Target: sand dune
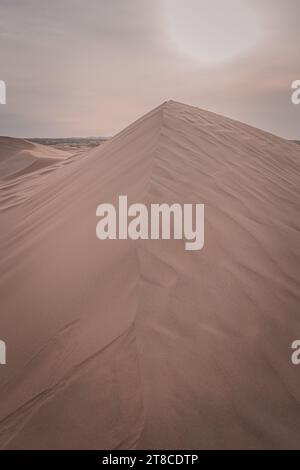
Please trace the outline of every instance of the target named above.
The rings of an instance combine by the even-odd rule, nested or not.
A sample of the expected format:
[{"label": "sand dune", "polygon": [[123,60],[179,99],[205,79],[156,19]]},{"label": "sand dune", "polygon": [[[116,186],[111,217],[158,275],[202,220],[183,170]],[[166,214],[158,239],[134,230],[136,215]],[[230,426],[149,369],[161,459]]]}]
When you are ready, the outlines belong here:
[{"label": "sand dune", "polygon": [[35,171],[45,167],[56,163],[70,155],[70,153],[60,151],[54,148],[35,143],[30,142],[27,140],[8,137],[0,137],[0,179],[7,178],[11,178]]},{"label": "sand dune", "polygon": [[8,137],[0,137],[0,212],[4,211],[22,203],[35,192],[36,189],[44,184],[45,177],[49,174],[65,165],[69,165],[73,160],[84,152],[87,148],[59,148],[25,140]]},{"label": "sand dune", "polygon": [[[198,448],[300,448],[300,371],[291,364],[291,343],[300,336],[300,213],[300,146],[283,139],[212,113],[174,102],[167,102],[146,115],[100,147],[51,173],[20,204],[1,213],[0,316],[0,337],[7,342],[8,364],[0,368],[0,444],[2,448],[86,448],[90,449],[167,448],[179,449]],[[205,249],[200,252],[185,252],[182,241],[98,241],[95,234],[97,205],[103,202],[116,202],[120,194],[126,194],[131,202],[202,203],[206,205]]]}]

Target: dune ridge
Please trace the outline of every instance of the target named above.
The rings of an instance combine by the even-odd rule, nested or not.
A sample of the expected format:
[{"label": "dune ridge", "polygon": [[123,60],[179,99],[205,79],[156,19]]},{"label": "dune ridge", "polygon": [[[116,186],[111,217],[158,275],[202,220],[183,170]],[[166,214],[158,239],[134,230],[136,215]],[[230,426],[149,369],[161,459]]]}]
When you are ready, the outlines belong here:
[{"label": "dune ridge", "polygon": [[[299,372],[290,362],[290,346],[300,328],[299,215],[300,149],[298,145],[233,120],[170,100],[144,116],[100,147],[51,173],[19,204],[1,213],[0,331],[9,348],[8,365],[0,369],[0,444],[2,448],[177,448],[299,448],[300,416]],[[97,205],[102,202],[116,203],[119,194],[126,194],[130,202],[153,203],[204,203],[206,207],[205,249],[197,254],[183,250],[183,241],[98,241],[95,234]]]}]

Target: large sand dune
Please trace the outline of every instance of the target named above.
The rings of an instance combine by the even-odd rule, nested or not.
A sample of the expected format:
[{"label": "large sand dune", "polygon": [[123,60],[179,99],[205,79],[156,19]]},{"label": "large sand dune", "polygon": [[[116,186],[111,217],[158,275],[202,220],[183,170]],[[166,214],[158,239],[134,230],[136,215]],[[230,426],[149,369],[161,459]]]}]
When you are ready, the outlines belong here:
[{"label": "large sand dune", "polygon": [[[0,444],[4,449],[24,448],[300,448],[300,369],[291,364],[291,343],[300,337],[300,195],[300,147],[270,134],[214,114],[174,102],[166,102],[98,148],[51,173],[20,204],[1,213],[0,316],[0,336],[7,344],[7,365],[0,368]],[[96,206],[103,202],[117,203],[119,194],[126,194],[131,202],[202,203],[206,205],[205,248],[200,252],[186,252],[183,241],[99,241],[96,237]]]}]

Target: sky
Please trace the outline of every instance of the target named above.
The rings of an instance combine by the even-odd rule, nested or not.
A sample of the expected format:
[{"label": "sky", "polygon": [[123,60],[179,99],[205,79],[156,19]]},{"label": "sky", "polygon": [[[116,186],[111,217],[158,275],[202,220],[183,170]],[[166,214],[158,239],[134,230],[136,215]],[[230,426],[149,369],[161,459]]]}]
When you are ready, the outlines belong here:
[{"label": "sky", "polygon": [[153,108],[170,99],[193,105],[231,117],[287,138],[300,139],[300,107],[291,103],[291,83],[300,78],[300,0],[198,0],[0,0],[0,79],[7,83],[7,105],[0,105],[0,135],[29,137],[111,136]]}]

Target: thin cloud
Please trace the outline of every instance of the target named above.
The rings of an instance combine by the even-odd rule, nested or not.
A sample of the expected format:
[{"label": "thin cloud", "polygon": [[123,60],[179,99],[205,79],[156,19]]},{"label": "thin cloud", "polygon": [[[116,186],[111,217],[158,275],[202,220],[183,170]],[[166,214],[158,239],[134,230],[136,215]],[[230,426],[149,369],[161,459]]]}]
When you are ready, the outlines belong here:
[{"label": "thin cloud", "polygon": [[252,4],[263,17],[265,22],[264,40],[257,48],[229,63],[209,68],[180,55],[170,47],[164,26],[160,0],[91,0],[87,2],[83,0],[29,0],[25,2],[14,0],[0,0],[0,36],[1,78],[7,82],[8,96],[7,105],[1,107],[1,135],[26,136],[112,135],[133,120],[164,100],[172,98],[225,114],[290,138],[299,138],[297,122],[300,117],[300,108],[291,105],[289,97],[291,82],[300,77],[300,66],[298,57],[300,9],[299,0],[251,0]]}]

